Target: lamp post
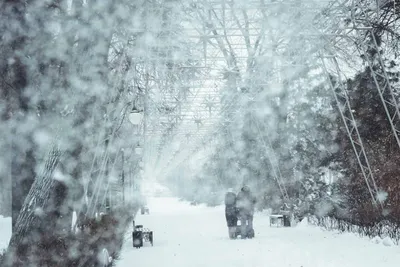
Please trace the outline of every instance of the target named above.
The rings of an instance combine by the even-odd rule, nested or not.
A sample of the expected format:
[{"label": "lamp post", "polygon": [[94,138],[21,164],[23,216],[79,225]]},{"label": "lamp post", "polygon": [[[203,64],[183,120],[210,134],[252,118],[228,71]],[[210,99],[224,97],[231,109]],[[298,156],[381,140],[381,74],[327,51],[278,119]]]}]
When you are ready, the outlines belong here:
[{"label": "lamp post", "polygon": [[[139,189],[141,185],[141,181],[143,178],[143,173],[144,173],[143,169],[145,164],[143,164],[145,157],[146,152],[143,148],[146,147],[147,119],[148,111],[147,113],[148,102],[149,80],[149,66],[147,66],[145,73],[145,83],[143,88],[137,86],[138,90],[138,94],[133,107],[129,115],[128,114],[128,119],[130,123],[136,126],[137,132],[141,134],[140,138],[142,142],[135,147],[134,148],[134,153],[139,156],[140,160],[139,162],[140,168],[140,173],[137,173],[137,176],[133,175],[130,177],[138,177],[139,182],[134,179],[135,189],[137,184]],[[142,105],[137,106],[136,103],[139,97]],[[138,126],[143,125],[143,128]]]},{"label": "lamp post", "polygon": [[124,149],[121,149],[122,165],[122,172],[121,176],[122,188],[122,199],[124,205],[125,203],[125,174],[124,170],[125,160]]},{"label": "lamp post", "polygon": [[[146,100],[144,104],[143,110],[140,106],[140,109],[137,108],[136,103],[133,107],[128,117],[129,122],[137,128],[138,132],[140,131],[140,126],[143,122],[143,139],[144,139],[142,144],[138,143],[136,147],[134,147],[134,153],[139,156],[141,156],[140,162],[142,162],[143,158],[143,148],[145,144],[146,124],[145,114],[146,106]],[[130,176],[131,178],[135,177],[137,177],[131,174]],[[142,176],[142,173],[140,173],[140,176]]]}]

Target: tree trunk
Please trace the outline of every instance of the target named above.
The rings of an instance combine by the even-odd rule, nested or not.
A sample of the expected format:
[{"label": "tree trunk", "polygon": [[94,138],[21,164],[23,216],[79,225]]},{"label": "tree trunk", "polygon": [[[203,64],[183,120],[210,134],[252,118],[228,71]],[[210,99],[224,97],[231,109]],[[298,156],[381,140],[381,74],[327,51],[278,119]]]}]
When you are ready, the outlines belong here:
[{"label": "tree trunk", "polygon": [[[25,46],[27,29],[25,18],[26,7],[24,1],[6,1],[0,4],[0,14],[2,21],[0,28],[4,32],[9,32],[8,38],[3,38],[3,42],[0,45],[1,56],[0,57],[0,71],[1,77],[5,77],[3,81],[0,85],[1,94],[4,99],[6,108],[1,112],[2,118],[6,122],[8,132],[4,135],[11,141],[11,167],[12,191],[12,225],[14,229],[19,212],[33,182],[35,175],[34,167],[36,163],[33,154],[34,149],[32,141],[30,137],[31,133],[23,129],[19,128],[19,124],[25,121],[30,109],[29,104],[29,100],[24,94],[28,84],[27,79],[27,67],[24,62],[24,58],[21,53]],[[8,179],[5,177],[0,180]]]},{"label": "tree trunk", "polygon": [[11,168],[12,190],[12,231],[14,232],[18,217],[23,206],[23,204],[29,192],[34,181],[35,173],[34,169],[35,165],[35,161],[32,149],[25,149],[18,145],[18,134],[13,139],[11,153],[12,153]]},{"label": "tree trunk", "polygon": [[42,238],[49,234],[53,234],[54,226],[57,222],[57,218],[51,218],[53,214],[49,214],[48,210],[51,193],[54,189],[55,181],[53,178],[53,173],[56,167],[59,162],[60,154],[59,150],[53,147],[46,162],[43,173],[35,179],[23,204],[21,211],[18,216],[10,242],[9,247],[2,266],[15,266],[16,263],[22,263],[26,266],[30,264],[34,255],[30,255],[30,251],[34,249]]}]

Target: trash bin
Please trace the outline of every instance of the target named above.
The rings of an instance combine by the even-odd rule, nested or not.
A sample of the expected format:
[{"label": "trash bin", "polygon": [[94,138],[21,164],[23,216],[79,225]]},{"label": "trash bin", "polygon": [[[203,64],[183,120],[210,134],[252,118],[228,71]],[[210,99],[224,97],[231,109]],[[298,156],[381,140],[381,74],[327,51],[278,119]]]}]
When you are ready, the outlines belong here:
[{"label": "trash bin", "polygon": [[141,225],[135,225],[135,221],[133,219],[133,228],[132,237],[133,247],[138,248],[142,247],[143,245],[143,226]]},{"label": "trash bin", "polygon": [[133,247],[138,248],[142,247],[143,245],[143,233],[140,231],[133,231],[132,234]]}]

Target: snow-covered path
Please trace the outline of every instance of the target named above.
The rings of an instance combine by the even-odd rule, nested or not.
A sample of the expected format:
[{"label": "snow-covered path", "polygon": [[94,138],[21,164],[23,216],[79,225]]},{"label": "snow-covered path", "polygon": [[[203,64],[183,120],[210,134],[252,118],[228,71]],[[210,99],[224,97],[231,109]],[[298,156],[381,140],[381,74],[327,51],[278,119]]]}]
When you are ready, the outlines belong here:
[{"label": "snow-covered path", "polygon": [[127,236],[127,240],[122,252],[121,258],[117,263],[116,267],[129,267],[133,266],[146,267],[190,267],[194,266],[219,267],[237,267],[241,266],[252,267],[389,267],[399,266],[400,258],[400,250],[398,246],[388,247],[374,243],[367,239],[360,238],[352,234],[336,234],[332,232],[324,231],[316,227],[300,225],[292,228],[281,228],[269,227],[269,217],[263,214],[256,214],[254,221],[256,234],[255,238],[251,240],[228,240],[223,208],[194,207],[173,198],[154,198],[149,200],[150,215],[138,215],[136,222],[154,231],[154,248],[148,245],[140,249],[133,249],[131,238]]}]

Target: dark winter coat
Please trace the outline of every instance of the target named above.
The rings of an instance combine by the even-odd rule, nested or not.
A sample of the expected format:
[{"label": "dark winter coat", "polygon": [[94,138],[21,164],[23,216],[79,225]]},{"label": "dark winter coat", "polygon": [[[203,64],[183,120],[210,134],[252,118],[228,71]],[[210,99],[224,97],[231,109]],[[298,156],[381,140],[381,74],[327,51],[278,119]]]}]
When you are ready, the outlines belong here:
[{"label": "dark winter coat", "polygon": [[252,215],[254,214],[256,199],[252,194],[250,191],[243,191],[243,190],[239,192],[236,199],[236,205],[240,216],[245,215]]},{"label": "dark winter coat", "polygon": [[228,192],[225,196],[225,215],[228,227],[233,227],[237,225],[237,218],[236,199],[236,194],[232,192]]}]

